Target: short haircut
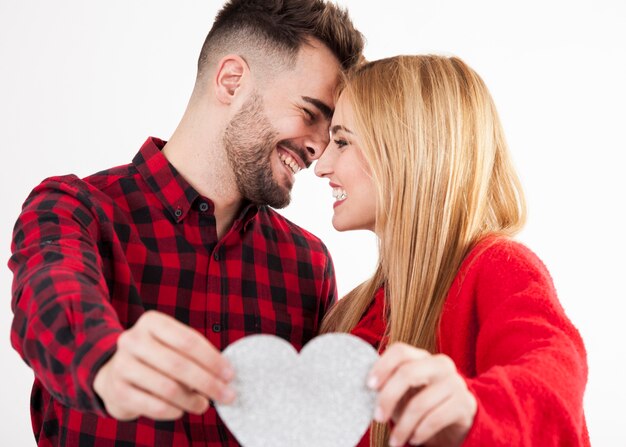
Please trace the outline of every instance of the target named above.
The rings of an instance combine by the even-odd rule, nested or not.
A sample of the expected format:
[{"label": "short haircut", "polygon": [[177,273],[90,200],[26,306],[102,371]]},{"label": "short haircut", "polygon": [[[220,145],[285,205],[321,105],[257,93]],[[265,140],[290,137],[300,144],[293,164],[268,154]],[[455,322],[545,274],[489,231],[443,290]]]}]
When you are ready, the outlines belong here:
[{"label": "short haircut", "polygon": [[354,28],[346,10],[323,0],[230,0],[220,10],[204,43],[198,61],[198,78],[203,73],[209,63],[213,63],[229,52],[247,49],[249,54],[258,54],[257,59],[273,65],[277,64],[283,68],[291,68],[295,63],[299,49],[311,39],[316,39],[325,45],[336,57],[345,71],[354,67],[361,61],[364,42],[362,34]]}]

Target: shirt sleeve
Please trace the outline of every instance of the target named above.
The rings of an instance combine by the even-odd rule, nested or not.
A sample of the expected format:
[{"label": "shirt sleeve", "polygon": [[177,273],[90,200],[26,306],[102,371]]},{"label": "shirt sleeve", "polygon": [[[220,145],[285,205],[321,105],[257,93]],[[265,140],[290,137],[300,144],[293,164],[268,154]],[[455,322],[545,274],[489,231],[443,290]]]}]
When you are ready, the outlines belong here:
[{"label": "shirt sleeve", "polygon": [[99,399],[93,390],[93,379],[100,366],[114,353],[118,336],[123,330],[110,301],[98,248],[99,240],[98,220],[103,214],[91,203],[89,193],[77,186],[78,178],[47,179],[33,191],[26,201],[15,225],[9,266],[14,275],[12,290],[12,308],[14,315],[11,332],[11,343],[48,391],[59,401],[65,405],[81,411],[93,411],[102,415],[106,414]]},{"label": "shirt sleeve", "polygon": [[530,250],[519,244],[511,242],[502,247],[487,251],[480,267],[475,293],[479,330],[476,348],[476,376],[466,379],[469,388],[476,397],[478,406],[473,425],[465,442],[464,446],[485,446],[589,445],[588,434],[585,427],[582,400],[587,377],[586,353],[579,333],[566,316],[559,302],[550,276],[542,262]]},{"label": "shirt sleeve", "polygon": [[326,260],[324,270],[324,275],[322,280],[320,296],[320,308],[318,316],[317,326],[318,332],[322,321],[327,312],[338,299],[338,295],[333,261],[326,247],[323,246]]}]

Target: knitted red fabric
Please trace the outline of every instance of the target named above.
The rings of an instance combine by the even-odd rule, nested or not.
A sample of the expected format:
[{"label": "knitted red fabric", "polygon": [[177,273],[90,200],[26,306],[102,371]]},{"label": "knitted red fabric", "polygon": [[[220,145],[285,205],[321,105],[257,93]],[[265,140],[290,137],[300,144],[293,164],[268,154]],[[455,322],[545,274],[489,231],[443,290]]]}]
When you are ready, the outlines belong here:
[{"label": "knitted red fabric", "polygon": [[[448,294],[442,314],[438,341],[439,351],[451,357],[477,400],[478,408],[473,424],[463,446],[590,446],[583,408],[583,396],[587,378],[586,352],[581,337],[566,315],[558,300],[552,280],[545,266],[535,254],[521,244],[502,237],[484,239],[473,249],[463,262]],[[380,290],[361,321],[352,332],[377,347],[385,327],[383,315],[384,293]],[[359,445],[369,446],[369,431]]]}]

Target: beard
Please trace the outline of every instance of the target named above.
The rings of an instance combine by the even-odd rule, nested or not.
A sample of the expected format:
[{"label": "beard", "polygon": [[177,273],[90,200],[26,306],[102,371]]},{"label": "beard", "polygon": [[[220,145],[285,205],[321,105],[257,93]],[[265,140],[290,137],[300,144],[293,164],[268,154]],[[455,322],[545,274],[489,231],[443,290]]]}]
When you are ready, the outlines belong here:
[{"label": "beard", "polygon": [[274,208],[282,208],[290,204],[290,187],[281,186],[274,177],[272,166],[271,157],[278,143],[277,137],[278,133],[271,124],[265,113],[261,96],[255,91],[232,119],[225,129],[222,141],[230,164],[233,170],[238,190],[243,197],[256,204],[263,205],[268,205]]}]

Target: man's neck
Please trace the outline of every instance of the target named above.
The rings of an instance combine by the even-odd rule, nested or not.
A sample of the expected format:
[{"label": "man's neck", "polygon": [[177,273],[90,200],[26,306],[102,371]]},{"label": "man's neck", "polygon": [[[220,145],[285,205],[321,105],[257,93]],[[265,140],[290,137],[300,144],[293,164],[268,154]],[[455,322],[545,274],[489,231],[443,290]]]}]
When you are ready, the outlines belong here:
[{"label": "man's neck", "polygon": [[202,131],[201,123],[194,123],[187,115],[182,121],[162,151],[164,155],[189,184],[201,195],[208,198],[213,202],[218,238],[221,239],[231,227],[233,222],[243,203],[243,199],[238,189],[235,177],[219,138],[209,130]]}]

